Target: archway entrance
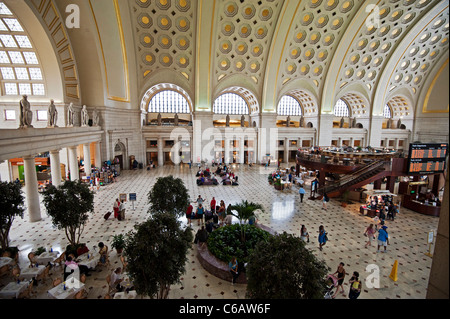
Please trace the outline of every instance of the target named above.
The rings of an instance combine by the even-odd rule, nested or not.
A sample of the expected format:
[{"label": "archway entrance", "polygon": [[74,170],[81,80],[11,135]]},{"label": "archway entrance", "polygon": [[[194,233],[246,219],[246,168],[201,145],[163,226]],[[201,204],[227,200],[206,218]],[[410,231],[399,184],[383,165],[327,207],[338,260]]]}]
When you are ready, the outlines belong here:
[{"label": "archway entrance", "polygon": [[124,161],[126,158],[126,148],[124,144],[119,141],[120,142],[117,142],[114,148],[114,163],[120,165],[120,170],[123,170],[124,168]]}]

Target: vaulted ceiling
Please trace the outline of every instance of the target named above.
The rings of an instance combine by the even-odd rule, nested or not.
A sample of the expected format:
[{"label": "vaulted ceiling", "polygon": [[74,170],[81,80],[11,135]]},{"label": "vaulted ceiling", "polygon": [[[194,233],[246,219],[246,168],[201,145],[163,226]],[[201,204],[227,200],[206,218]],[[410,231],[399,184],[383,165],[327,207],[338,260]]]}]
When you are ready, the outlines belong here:
[{"label": "vaulted ceiling", "polygon": [[[252,112],[275,112],[279,100],[287,93],[301,102],[308,116],[331,112],[336,101],[341,98],[350,104],[353,112],[367,117],[371,114],[381,114],[387,102],[394,106],[393,111],[411,117],[434,81],[448,62],[449,13],[447,0],[426,0],[169,0],[78,0],[81,17],[81,29],[65,29],[73,49],[80,81],[80,101],[87,103],[138,109],[144,96],[148,99],[148,90],[158,91],[160,86],[178,87],[192,102],[196,111],[211,111],[214,100],[223,92],[234,92],[244,97],[251,105]],[[62,19],[67,16],[66,7],[75,1],[65,0],[26,0],[28,6],[45,20],[46,7],[56,7]],[[101,97],[93,89],[102,87]],[[448,113],[448,101],[441,111]]]}]

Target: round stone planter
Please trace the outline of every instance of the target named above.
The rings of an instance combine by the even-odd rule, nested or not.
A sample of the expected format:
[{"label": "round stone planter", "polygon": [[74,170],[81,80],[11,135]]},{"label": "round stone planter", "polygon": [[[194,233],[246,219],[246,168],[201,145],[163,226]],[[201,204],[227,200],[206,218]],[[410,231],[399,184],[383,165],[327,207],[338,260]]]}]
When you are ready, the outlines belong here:
[{"label": "round stone planter", "polygon": [[[202,245],[200,244],[197,245],[197,257],[199,261],[203,268],[211,274],[223,280],[231,282],[232,276],[229,270],[228,263],[218,259],[212,254],[209,251],[206,243]],[[247,284],[247,280],[245,272],[240,274],[235,283],[242,284]],[[276,235],[276,232],[269,228],[265,226],[261,225],[257,225],[257,227],[266,231],[273,235]]]}]

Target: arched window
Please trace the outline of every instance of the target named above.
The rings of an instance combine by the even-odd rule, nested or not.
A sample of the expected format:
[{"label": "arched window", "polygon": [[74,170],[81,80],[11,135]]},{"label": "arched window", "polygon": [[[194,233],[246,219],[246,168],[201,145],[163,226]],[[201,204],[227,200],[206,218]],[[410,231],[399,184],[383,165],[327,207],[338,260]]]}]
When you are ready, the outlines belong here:
[{"label": "arched window", "polygon": [[150,100],[148,110],[149,113],[176,113],[183,114],[190,113],[190,108],[188,102],[183,95],[175,91],[171,90],[165,90],[158,93]]},{"label": "arched window", "polygon": [[37,55],[29,38],[21,24],[15,16],[3,2],[0,2],[0,70],[2,89],[5,95],[27,95],[44,96],[46,93],[43,75]]},{"label": "arched window", "polygon": [[345,101],[341,99],[339,100],[338,100],[334,108],[334,115],[337,117],[349,117],[350,112],[349,111],[349,107]]},{"label": "arched window", "polygon": [[283,96],[278,105],[278,115],[285,116],[301,116],[302,114],[302,109],[300,104],[296,99],[291,96],[287,95]]},{"label": "arched window", "polygon": [[391,109],[387,103],[384,108],[383,113],[384,118],[389,119],[393,118],[392,117],[392,114]]},{"label": "arched window", "polygon": [[226,93],[217,98],[214,104],[213,112],[217,114],[238,115],[245,115],[249,114],[249,108],[245,100],[240,96],[236,94],[232,93]]}]

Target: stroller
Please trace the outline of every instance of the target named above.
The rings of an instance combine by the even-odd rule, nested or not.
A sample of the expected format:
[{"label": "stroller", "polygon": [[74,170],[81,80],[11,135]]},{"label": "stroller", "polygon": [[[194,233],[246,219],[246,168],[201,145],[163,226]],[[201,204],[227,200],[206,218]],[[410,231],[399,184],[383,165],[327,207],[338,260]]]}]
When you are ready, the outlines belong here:
[{"label": "stroller", "polygon": [[334,294],[338,283],[338,279],[335,276],[331,275],[327,275],[326,280],[326,288],[325,292],[324,299],[332,299],[332,297]]}]

